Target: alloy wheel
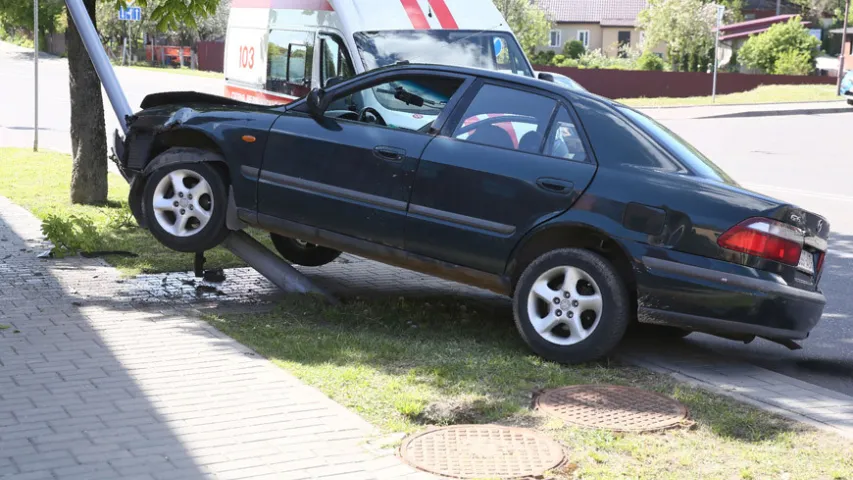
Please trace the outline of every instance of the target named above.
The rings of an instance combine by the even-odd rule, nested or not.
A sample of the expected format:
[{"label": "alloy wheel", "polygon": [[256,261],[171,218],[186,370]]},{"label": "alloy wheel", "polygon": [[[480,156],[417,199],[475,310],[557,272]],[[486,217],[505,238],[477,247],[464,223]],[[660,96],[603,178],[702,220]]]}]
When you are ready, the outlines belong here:
[{"label": "alloy wheel", "polygon": [[153,198],[153,208],[154,216],[160,227],[167,232],[177,237],[189,237],[201,232],[210,220],[213,213],[214,203],[211,185],[202,176],[191,170],[182,169],[171,172],[160,180],[156,187]]},{"label": "alloy wheel", "polygon": [[598,326],[602,315],[603,303],[601,291],[593,278],[586,272],[576,267],[563,266],[548,270],[537,278],[529,292],[527,306],[528,314],[531,324],[535,330],[544,340],[557,345],[565,346],[577,344],[589,337]]}]

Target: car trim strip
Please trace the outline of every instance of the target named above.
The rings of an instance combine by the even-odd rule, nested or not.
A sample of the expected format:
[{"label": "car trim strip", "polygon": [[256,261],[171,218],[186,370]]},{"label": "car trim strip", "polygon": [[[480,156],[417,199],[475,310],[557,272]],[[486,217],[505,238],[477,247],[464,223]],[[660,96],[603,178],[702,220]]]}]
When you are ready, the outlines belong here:
[{"label": "car trim strip", "polygon": [[795,297],[804,301],[825,304],[827,299],[819,292],[814,292],[803,290],[780,283],[728,273],[662,259],[643,256],[642,261],[647,268],[667,273],[682,275],[705,281],[709,281],[730,286],[744,288],[791,297]]},{"label": "car trim strip", "polygon": [[413,204],[409,205],[409,213],[413,215],[417,215],[456,224],[500,234],[503,235],[511,235],[516,232],[516,227],[512,225],[508,225],[463,215]]},{"label": "car trim strip", "polygon": [[258,180],[260,170],[256,168],[247,166],[246,165],[242,165],[240,170],[242,175],[246,178],[253,181],[257,182]]},{"label": "car trim strip", "polygon": [[261,170],[259,178],[260,182],[280,187],[289,188],[313,194],[318,194],[363,203],[390,210],[402,212],[406,211],[407,203],[402,201],[365,193],[281,174],[264,170]]}]

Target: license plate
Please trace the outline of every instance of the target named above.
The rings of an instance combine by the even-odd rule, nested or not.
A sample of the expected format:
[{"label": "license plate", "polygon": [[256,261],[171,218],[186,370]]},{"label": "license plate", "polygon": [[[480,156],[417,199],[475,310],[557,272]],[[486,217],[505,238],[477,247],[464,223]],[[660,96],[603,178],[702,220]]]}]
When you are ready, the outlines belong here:
[{"label": "license plate", "polygon": [[814,255],[810,252],[803,250],[800,257],[798,265],[798,269],[806,272],[810,274],[814,274]]}]

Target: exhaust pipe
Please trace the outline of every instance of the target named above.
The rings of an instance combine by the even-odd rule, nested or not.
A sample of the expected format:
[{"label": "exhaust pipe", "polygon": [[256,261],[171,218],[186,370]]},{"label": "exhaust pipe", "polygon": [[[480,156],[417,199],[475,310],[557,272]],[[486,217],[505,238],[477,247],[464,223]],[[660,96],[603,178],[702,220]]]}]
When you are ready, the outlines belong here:
[{"label": "exhaust pipe", "polygon": [[107,94],[119,123],[125,135],[128,131],[128,120],[133,114],[126,97],[123,91],[88,13],[82,0],[65,0],[69,12],[91,60]]}]

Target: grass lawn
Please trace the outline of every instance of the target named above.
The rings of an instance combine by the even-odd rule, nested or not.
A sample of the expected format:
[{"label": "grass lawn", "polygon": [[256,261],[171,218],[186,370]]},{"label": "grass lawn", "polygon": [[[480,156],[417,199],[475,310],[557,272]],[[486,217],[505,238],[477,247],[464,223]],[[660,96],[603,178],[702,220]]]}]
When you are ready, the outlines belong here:
[{"label": "grass lawn", "polygon": [[[772,85],[768,86],[761,86],[751,91],[717,96],[715,105],[733,104],[751,104],[794,102],[841,101],[842,97],[837,96],[835,86],[831,85]],[[703,96],[701,97],[671,98],[664,97],[658,98],[639,98],[619,99],[618,101],[627,105],[637,107],[648,107],[690,105],[696,106],[701,105],[712,105],[711,96]]]},{"label": "grass lawn", "polygon": [[224,73],[196,70],[191,69],[188,67],[179,68],[173,67],[157,67],[137,65],[133,65],[128,67],[120,67],[123,68],[128,68],[140,70],[169,73],[210,78],[224,79]]},{"label": "grass lawn", "polygon": [[[728,399],[677,384],[672,379],[637,368],[605,363],[566,367],[551,363],[532,355],[521,342],[513,326],[509,306],[450,299],[391,299],[353,300],[339,307],[325,306],[310,298],[291,297],[269,313],[213,315],[207,319],[222,331],[254,349],[387,432],[414,432],[430,424],[493,423],[534,427],[563,442],[568,449],[572,472],[558,478],[731,479],[853,479],[853,445],[839,437],[810,429]],[[531,392],[542,388],[591,383],[610,383],[638,386],[673,396],[688,406],[695,425],[652,434],[622,434],[574,428],[530,410]]]},{"label": "grass lawn", "polygon": [[[193,254],[175,252],[164,247],[151,236],[149,232],[136,226],[127,206],[128,185],[122,177],[111,173],[109,177],[109,204],[101,207],[71,205],[70,200],[71,156],[62,154],[45,152],[37,153],[23,149],[0,148],[0,194],[31,211],[34,215],[43,220],[52,214],[66,218],[73,216],[90,220],[97,230],[92,236],[93,249],[100,251],[127,251],[139,254],[137,258],[114,256],[105,257],[108,261],[128,275],[192,270]],[[226,268],[245,265],[225,249],[218,248],[205,254],[209,268],[221,267]]]}]

